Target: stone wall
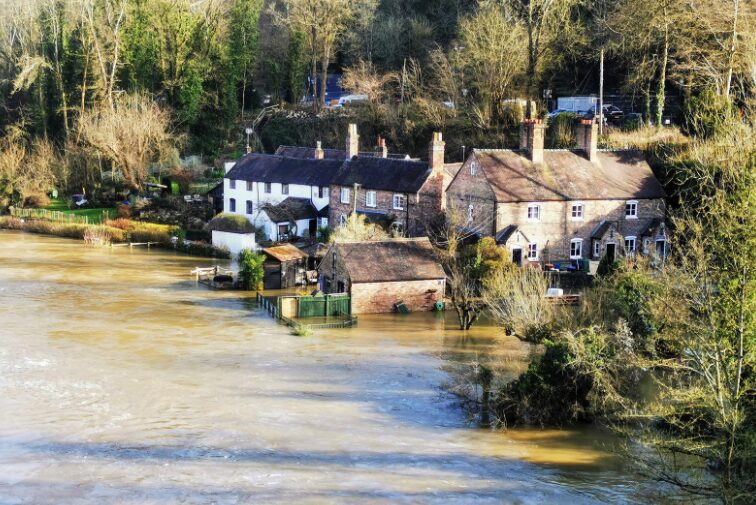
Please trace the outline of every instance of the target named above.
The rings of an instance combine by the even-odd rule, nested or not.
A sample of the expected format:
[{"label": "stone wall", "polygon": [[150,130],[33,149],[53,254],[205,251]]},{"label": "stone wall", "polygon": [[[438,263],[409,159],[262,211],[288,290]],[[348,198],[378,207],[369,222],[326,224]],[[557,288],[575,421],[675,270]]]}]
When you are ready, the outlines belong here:
[{"label": "stone wall", "polygon": [[[454,214],[456,223],[467,228],[474,229],[483,236],[492,236],[496,233],[494,216],[496,212],[495,196],[488,183],[482,168],[477,163],[474,175],[470,170],[470,163],[477,162],[473,156],[469,156],[446,191],[447,207],[447,212]],[[473,217],[471,221],[468,218],[471,204]]]},{"label": "stone wall", "polygon": [[361,283],[355,283],[351,288],[352,306],[353,314],[380,313],[389,313],[395,310],[394,305],[401,299],[412,312],[433,310],[435,303],[443,298],[445,284],[445,280],[426,280],[395,282]]}]

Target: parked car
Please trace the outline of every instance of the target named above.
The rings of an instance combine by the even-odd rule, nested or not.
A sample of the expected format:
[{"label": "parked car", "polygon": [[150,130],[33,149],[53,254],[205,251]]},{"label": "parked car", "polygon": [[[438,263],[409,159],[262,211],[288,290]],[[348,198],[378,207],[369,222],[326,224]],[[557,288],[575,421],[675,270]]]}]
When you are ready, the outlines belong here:
[{"label": "parked car", "polygon": [[618,122],[624,116],[624,112],[618,107],[611,104],[605,104],[603,107],[603,113],[606,118],[610,121],[614,122]]},{"label": "parked car", "polygon": [[644,123],[643,116],[641,113],[629,113],[625,114],[620,122],[620,125],[623,130],[636,130],[642,127]]}]

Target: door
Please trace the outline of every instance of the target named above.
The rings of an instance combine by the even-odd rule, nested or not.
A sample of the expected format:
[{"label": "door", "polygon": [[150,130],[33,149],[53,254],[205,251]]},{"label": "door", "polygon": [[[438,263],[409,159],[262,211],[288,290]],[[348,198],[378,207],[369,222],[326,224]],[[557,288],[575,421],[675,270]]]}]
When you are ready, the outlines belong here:
[{"label": "door", "polygon": [[612,243],[607,243],[605,248],[606,252],[606,256],[609,262],[612,263],[615,261],[616,253],[616,244]]},{"label": "door", "polygon": [[521,266],[522,262],[522,249],[520,248],[514,248],[512,251],[512,261],[515,265],[520,266]]},{"label": "door", "polygon": [[280,263],[266,262],[264,265],[264,276],[263,281],[264,289],[281,289],[281,278],[282,268]]},{"label": "door", "polygon": [[317,231],[317,220],[312,218],[309,222],[309,237],[313,238],[316,237]]}]

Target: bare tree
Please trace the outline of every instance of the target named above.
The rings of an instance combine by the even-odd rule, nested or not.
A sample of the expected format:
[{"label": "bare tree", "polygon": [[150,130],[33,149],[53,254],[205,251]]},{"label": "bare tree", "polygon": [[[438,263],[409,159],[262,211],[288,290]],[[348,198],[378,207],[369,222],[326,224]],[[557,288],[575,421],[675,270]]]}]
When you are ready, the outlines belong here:
[{"label": "bare tree", "polygon": [[80,120],[81,138],[84,145],[93,153],[101,156],[112,163],[114,171],[119,171],[128,187],[140,190],[147,177],[150,164],[163,158],[173,150],[178,141],[169,131],[170,120],[168,112],[160,108],[150,99],[141,95],[127,95],[116,100],[113,109],[106,107],[86,112]]}]

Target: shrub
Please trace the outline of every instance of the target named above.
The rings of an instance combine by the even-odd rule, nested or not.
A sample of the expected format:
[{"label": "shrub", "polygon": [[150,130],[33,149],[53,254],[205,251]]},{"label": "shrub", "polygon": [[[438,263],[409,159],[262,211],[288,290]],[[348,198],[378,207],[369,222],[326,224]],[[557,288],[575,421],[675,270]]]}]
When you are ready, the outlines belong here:
[{"label": "shrub", "polygon": [[207,224],[206,229],[213,231],[217,231],[239,233],[255,233],[255,227],[251,224],[247,218],[241,215],[226,213],[221,213],[214,218]]},{"label": "shrub", "polygon": [[305,337],[307,336],[311,336],[313,332],[312,331],[311,329],[305,326],[297,326],[292,329],[291,334],[297,336]]},{"label": "shrub", "polygon": [[206,257],[210,257],[226,259],[230,258],[230,253],[228,249],[224,247],[216,247],[209,243],[197,242],[183,242],[182,246],[185,252],[192,255]]},{"label": "shrub", "polygon": [[244,249],[240,251],[238,259],[239,259],[240,269],[239,275],[241,284],[244,289],[257,289],[262,281],[264,274],[264,269],[263,264],[265,260],[265,256],[248,249]]},{"label": "shrub", "polygon": [[125,204],[119,204],[117,207],[117,214],[119,218],[130,218],[131,216],[131,205]]},{"label": "shrub", "polygon": [[577,117],[575,113],[565,112],[556,115],[550,122],[548,126],[546,142],[548,147],[559,149],[565,149],[574,148],[576,141],[576,127]]},{"label": "shrub", "polygon": [[51,201],[47,195],[43,193],[35,193],[26,197],[23,202],[23,207],[28,208],[41,208],[50,205]]}]

